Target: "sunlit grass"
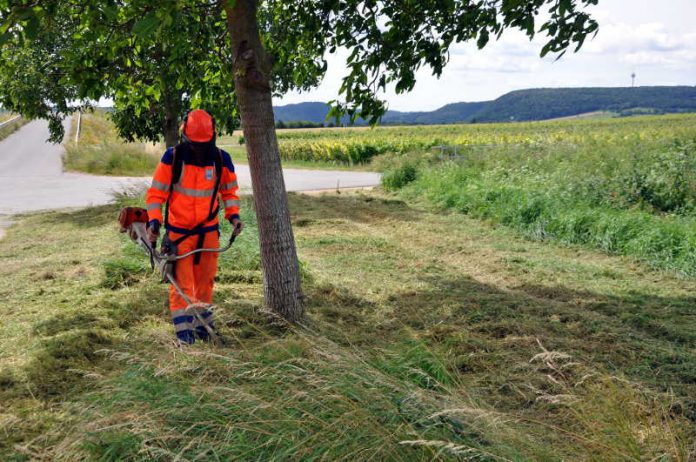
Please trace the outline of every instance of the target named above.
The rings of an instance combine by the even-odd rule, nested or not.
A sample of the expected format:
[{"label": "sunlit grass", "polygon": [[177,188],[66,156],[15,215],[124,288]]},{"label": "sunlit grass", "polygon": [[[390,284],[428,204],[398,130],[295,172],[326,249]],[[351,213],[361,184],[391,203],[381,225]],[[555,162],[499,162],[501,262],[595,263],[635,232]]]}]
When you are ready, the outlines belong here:
[{"label": "sunlit grass", "polygon": [[64,159],[64,165],[66,170],[83,172],[93,174],[125,176],[136,176],[151,175],[155,168],[164,150],[164,146],[145,143],[126,143],[119,139],[112,123],[108,118],[108,114],[101,111],[83,114],[81,118],[79,140],[75,141],[75,132],[77,128],[77,116],[74,116],[71,126],[71,133],[66,144],[66,153]]},{"label": "sunlit grass", "polygon": [[16,131],[28,122],[25,118],[20,117],[15,120],[16,114],[7,112],[0,114],[0,123],[8,122],[1,127],[0,128],[0,140],[4,139]]}]

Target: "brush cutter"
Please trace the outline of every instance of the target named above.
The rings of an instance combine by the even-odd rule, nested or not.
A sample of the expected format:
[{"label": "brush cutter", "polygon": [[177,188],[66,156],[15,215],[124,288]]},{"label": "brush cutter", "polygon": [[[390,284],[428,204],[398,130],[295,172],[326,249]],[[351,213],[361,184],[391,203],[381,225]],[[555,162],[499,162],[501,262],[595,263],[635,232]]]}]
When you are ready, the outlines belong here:
[{"label": "brush cutter", "polygon": [[163,282],[171,283],[175,289],[187,304],[186,312],[195,317],[206,330],[215,344],[219,344],[219,339],[215,332],[200,313],[204,310],[212,310],[213,305],[199,302],[194,303],[186,294],[177,283],[174,274],[175,262],[198,253],[207,252],[221,253],[230,249],[236,238],[235,229],[232,233],[228,242],[223,248],[204,248],[196,249],[178,256],[176,246],[169,239],[167,235],[163,238],[160,251],[156,250],[156,242],[149,242],[147,235],[147,228],[148,217],[146,209],[131,207],[123,208],[119,215],[120,232],[125,233],[149,255],[152,268],[157,269],[161,276]]}]

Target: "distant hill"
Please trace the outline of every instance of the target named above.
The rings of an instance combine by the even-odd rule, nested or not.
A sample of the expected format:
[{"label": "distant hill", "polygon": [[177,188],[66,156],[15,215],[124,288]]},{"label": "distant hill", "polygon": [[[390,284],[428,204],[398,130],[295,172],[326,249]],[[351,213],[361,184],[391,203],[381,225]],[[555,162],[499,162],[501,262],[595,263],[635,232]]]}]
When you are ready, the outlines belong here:
[{"label": "distant hill", "polygon": [[434,111],[426,112],[410,112],[388,111],[382,119],[382,124],[444,124],[462,121],[468,121],[484,108],[488,102],[460,102],[446,105]]},{"label": "distant hill", "polygon": [[474,117],[480,122],[490,122],[512,120],[540,120],[575,115],[594,111],[629,112],[635,110],[658,113],[687,112],[696,112],[696,87],[679,86],[675,87],[598,88],[581,88],[535,89],[510,92],[487,104]]},{"label": "distant hill", "polygon": [[[510,92],[492,101],[452,103],[433,111],[413,112],[388,111],[382,119],[382,124],[434,124],[541,120],[571,116],[598,111],[613,112],[622,115],[653,113],[665,113],[696,112],[696,86],[649,86],[648,87],[586,88],[546,88],[521,90]],[[329,107],[322,102],[308,102],[274,107],[276,119],[284,122],[305,121],[323,124]],[[361,119],[357,124],[365,124]]]}]

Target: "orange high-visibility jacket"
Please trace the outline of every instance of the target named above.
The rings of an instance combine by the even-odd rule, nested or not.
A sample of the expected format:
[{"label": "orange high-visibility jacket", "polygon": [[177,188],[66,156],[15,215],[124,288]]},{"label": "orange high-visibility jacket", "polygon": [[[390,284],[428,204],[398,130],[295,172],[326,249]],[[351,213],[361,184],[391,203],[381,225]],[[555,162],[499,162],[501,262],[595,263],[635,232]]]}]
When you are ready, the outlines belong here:
[{"label": "orange high-visibility jacket", "polygon": [[[206,156],[203,160],[197,159],[185,145],[181,145],[167,149],[155,171],[151,186],[147,191],[145,199],[150,220],[157,220],[163,222],[162,208],[170,194],[170,190],[175,148],[177,156],[182,156],[183,162],[180,178],[173,186],[169,203],[168,230],[185,234],[208,217],[210,210],[211,197],[216,183],[216,172],[215,163],[219,161],[217,153],[213,156]],[[239,218],[240,201],[238,195],[239,188],[233,164],[229,154],[221,149],[222,165],[219,195],[222,200],[221,208],[224,208],[225,219]],[[217,216],[205,224],[198,232],[203,233],[219,229]],[[213,211],[218,205],[219,197],[213,205]]]}]

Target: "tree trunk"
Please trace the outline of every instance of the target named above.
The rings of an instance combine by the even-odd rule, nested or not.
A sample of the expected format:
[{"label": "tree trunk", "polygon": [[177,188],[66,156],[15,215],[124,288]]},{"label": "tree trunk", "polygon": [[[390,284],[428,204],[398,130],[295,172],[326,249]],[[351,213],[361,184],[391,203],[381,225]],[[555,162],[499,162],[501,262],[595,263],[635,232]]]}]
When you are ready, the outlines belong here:
[{"label": "tree trunk", "polygon": [[275,130],[270,81],[271,68],[270,61],[261,44],[256,18],[257,0],[234,0],[224,3],[233,53],[233,67],[236,98],[239,106],[252,181],[254,198],[260,237],[261,260],[264,279],[264,294],[267,307],[292,322],[300,321],[304,315],[299,268]]},{"label": "tree trunk", "polygon": [[170,119],[168,115],[165,121],[164,132],[164,138],[167,148],[175,146],[178,142],[179,137],[177,121],[176,118]]},{"label": "tree trunk", "polygon": [[174,146],[178,143],[179,138],[178,121],[178,103],[174,101],[174,97],[170,95],[165,91],[163,95],[163,103],[165,111],[165,119],[163,125],[162,130],[167,148]]}]

